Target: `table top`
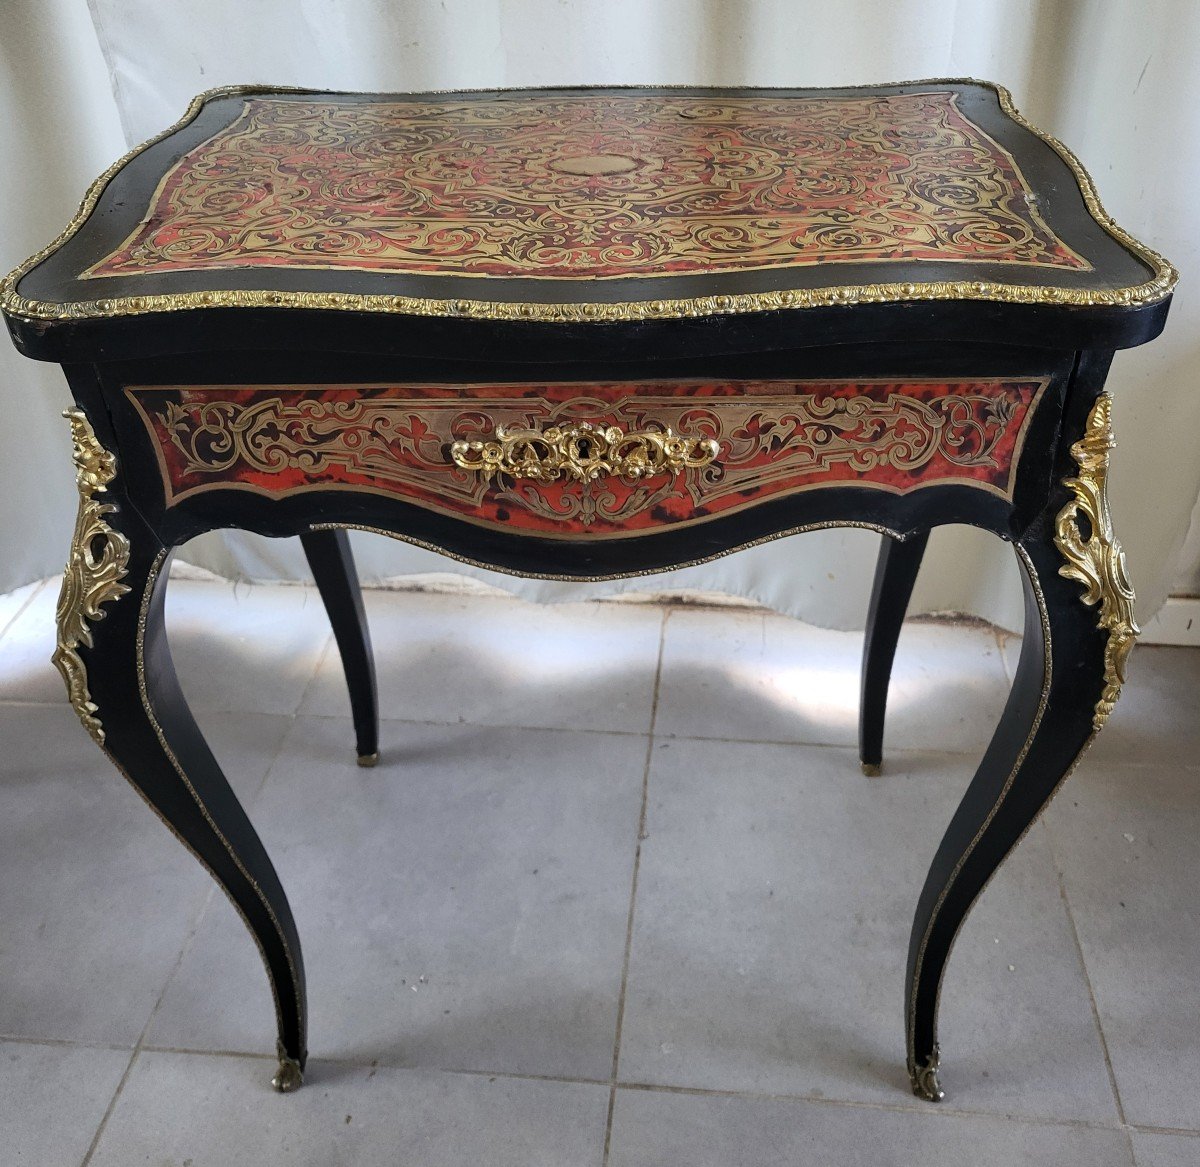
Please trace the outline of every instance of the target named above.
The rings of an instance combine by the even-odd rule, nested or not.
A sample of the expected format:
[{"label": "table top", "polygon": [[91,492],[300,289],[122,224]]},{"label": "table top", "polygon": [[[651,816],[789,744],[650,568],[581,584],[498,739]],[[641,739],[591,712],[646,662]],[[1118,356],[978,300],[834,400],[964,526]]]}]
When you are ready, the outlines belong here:
[{"label": "table top", "polygon": [[985,301],[1062,308],[1134,309],[1166,300],[1176,277],[1170,265],[1115,226],[1103,211],[1087,174],[1066,148],[1032,130],[1001,88],[982,82],[932,81],[840,90],[586,89],[371,95],[243,87],[214,90],[196,99],[181,122],[119,162],[94,185],[66,233],[7,278],[0,303],[8,317],[52,321],[139,315],[182,309],[291,308],[547,322],[608,322],[919,301]]}]

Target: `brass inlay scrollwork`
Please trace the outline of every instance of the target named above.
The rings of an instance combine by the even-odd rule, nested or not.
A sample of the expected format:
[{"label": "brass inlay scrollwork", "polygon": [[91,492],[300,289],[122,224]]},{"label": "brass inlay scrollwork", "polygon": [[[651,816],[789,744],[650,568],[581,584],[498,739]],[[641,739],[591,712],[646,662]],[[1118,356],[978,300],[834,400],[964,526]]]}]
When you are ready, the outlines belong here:
[{"label": "brass inlay scrollwork", "polygon": [[1083,437],[1071,446],[1071,454],[1080,468],[1077,476],[1063,480],[1074,496],[1057,514],[1055,543],[1067,562],[1059,573],[1084,585],[1083,601],[1087,606],[1099,605],[1098,626],[1108,634],[1104,654],[1104,690],[1096,705],[1093,722],[1098,732],[1112,712],[1124,681],[1127,658],[1140,631],[1134,616],[1135,594],[1128,577],[1123,550],[1113,531],[1106,486],[1110,450],[1115,444],[1111,427],[1111,396],[1102,393],[1090,412]]},{"label": "brass inlay scrollwork", "polygon": [[116,296],[67,302],[39,300],[17,292],[21,279],[73,237],[92,213],[107,185],[129,161],[193,121],[207,102],[225,97],[291,93],[307,95],[316,91],[250,85],[221,87],[198,95],[178,122],[119,159],[91,185],[74,217],[59,236],[0,281],[0,309],[14,318],[59,320],[134,315],[156,312],[218,308],[293,308],[490,319],[589,322],[635,321],[908,301],[971,300],[1029,304],[1130,307],[1160,301],[1170,294],[1178,278],[1174,266],[1119,227],[1101,204],[1090,176],[1066,145],[1038,130],[1015,107],[1007,88],[970,79],[933,79],[903,84],[981,84],[993,89],[1005,114],[1045,142],[1070,167],[1090,216],[1109,235],[1148,267],[1147,278],[1134,286],[1085,288],[1002,283],[992,280],[943,280],[858,284],[691,297],[608,302],[553,302],[519,301],[266,289],[211,289],[202,291]]},{"label": "brass inlay scrollwork", "polygon": [[594,530],[638,521],[662,505],[672,508],[672,522],[749,504],[756,497],[837,483],[870,484],[900,492],[950,478],[1008,499],[1024,430],[1045,382],[1026,380],[1009,383],[913,385],[862,386],[860,395],[837,395],[841,382],[813,392],[794,382],[750,383],[742,396],[694,396],[668,384],[609,400],[584,395],[566,403],[539,396],[392,396],[381,389],[300,387],[277,394],[215,387],[178,387],[179,400],[158,400],[158,389],[129,391],[159,450],[169,503],[207,489],[243,489],[279,496],[306,489],[364,489],[403,494],[425,506],[485,522],[496,520],[489,506],[514,507],[562,529],[576,523]]},{"label": "brass inlay scrollwork", "polygon": [[905,259],[1016,264],[1084,272],[1093,268],[1050,229],[1012,156],[968,117],[955,90],[884,94],[621,93],[388,100],[264,95],[247,99],[239,118],[184,154],[162,177],[147,212],[125,240],[81,278],[251,267],[588,280]]},{"label": "brass inlay scrollwork", "polygon": [[128,538],[108,525],[104,517],[116,511],[114,504],[97,501],[95,495],[104,493],[116,474],[115,458],[99,442],[84,412],[76,407],[64,412],[71,425],[79,503],[77,517],[57,608],[57,644],[52,660],[65,680],[71,704],[87,731],[102,746],[106,736],[88,688],[86,668],[77,649],[93,645],[89,623],[104,617],[103,605],[115,601],[130,590],[122,581],[127,572],[130,549]]},{"label": "brass inlay scrollwork", "polygon": [[616,425],[593,425],[587,421],[576,424],[548,427],[542,430],[497,428],[491,439],[454,442],[451,446],[451,458],[459,468],[480,472],[486,481],[498,474],[544,482],[567,478],[589,483],[609,474],[634,481],[687,468],[701,468],[712,464],[720,449],[716,441],[709,438],[692,438],[676,435],[670,428],[625,433]]}]

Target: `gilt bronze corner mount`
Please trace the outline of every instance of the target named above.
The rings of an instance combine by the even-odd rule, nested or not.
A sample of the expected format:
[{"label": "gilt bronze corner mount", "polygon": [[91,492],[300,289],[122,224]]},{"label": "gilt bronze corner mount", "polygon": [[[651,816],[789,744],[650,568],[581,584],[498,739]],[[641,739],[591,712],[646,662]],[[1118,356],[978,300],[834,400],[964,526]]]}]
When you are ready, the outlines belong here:
[{"label": "gilt bronze corner mount", "polygon": [[103,605],[113,602],[130,590],[122,581],[127,572],[130,549],[128,538],[111,527],[105,518],[117,510],[116,506],[96,499],[116,476],[116,457],[101,445],[84,412],[76,407],[64,412],[71,426],[79,504],[74,531],[57,607],[57,644],[52,659],[64,679],[71,704],[87,731],[99,745],[104,745],[105,733],[88,688],[87,672],[78,648],[92,646],[91,624],[104,616]]}]

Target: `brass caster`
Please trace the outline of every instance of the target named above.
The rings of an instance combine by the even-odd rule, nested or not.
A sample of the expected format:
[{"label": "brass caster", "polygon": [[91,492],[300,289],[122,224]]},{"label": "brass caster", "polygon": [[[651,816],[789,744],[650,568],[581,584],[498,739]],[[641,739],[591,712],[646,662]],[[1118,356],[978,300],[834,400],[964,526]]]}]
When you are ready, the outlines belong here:
[{"label": "brass caster", "polygon": [[882,767],[880,763],[872,763],[862,762],[861,766],[863,774],[868,777],[876,777],[880,776]]},{"label": "brass caster", "polygon": [[278,1069],[272,1080],[272,1085],[277,1092],[282,1093],[294,1092],[299,1089],[303,1081],[303,1072],[298,1061],[288,1056],[282,1044],[277,1043],[277,1055],[279,1059]]},{"label": "brass caster", "polygon": [[920,1068],[910,1065],[909,1070],[913,1091],[916,1096],[931,1102],[939,1102],[945,1097],[939,1081],[940,1055],[939,1047],[935,1046],[924,1065]]},{"label": "brass caster", "polygon": [[371,768],[377,765],[380,756],[378,752],[357,756],[357,766],[365,768]]}]

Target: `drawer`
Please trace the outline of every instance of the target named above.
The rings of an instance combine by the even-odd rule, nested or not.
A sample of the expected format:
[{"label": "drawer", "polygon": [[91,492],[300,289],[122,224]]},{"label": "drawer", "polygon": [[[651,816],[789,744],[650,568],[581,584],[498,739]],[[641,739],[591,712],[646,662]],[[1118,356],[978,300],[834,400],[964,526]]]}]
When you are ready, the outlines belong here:
[{"label": "drawer", "polygon": [[212,490],[248,491],[277,498],[307,491],[349,490],[382,494],[475,523],[560,537],[604,538],[705,521],[777,497],[833,487],[869,488],[901,494],[950,481],[1009,499],[1024,437],[1048,377],[985,380],[787,380],[591,382],[533,384],[175,385],[125,388],[156,450],[167,505]]}]

